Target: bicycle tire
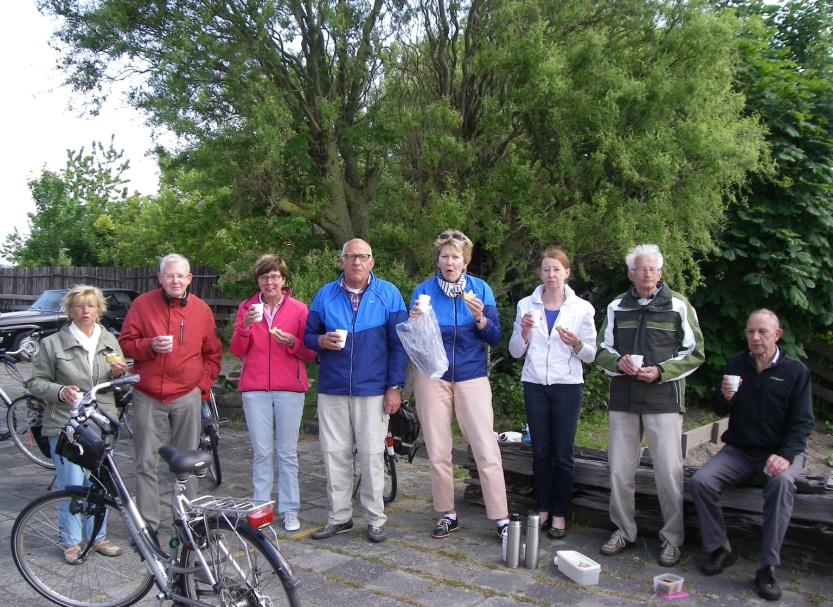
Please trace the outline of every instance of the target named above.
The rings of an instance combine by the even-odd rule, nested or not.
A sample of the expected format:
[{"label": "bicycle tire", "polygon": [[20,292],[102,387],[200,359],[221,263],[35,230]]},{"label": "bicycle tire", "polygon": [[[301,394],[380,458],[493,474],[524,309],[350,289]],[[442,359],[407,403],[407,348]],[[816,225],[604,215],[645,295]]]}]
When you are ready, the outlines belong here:
[{"label": "bicycle tire", "polygon": [[20,512],[13,526],[11,536],[11,551],[16,567],[28,584],[42,596],[64,607],[127,607],[142,599],[155,583],[137,551],[131,548],[132,536],[127,522],[110,498],[105,498],[103,506],[106,510],[106,538],[114,545],[122,548],[122,555],[115,557],[106,557],[91,550],[80,565],[68,565],[63,558],[63,548],[59,541],[58,506],[63,504],[73,512],[90,512],[97,507],[90,491],[80,487],[46,494],[33,501]]},{"label": "bicycle tire", "polygon": [[396,456],[386,450],[383,452],[384,458],[384,481],[383,500],[386,504],[395,501],[397,489]]},{"label": "bicycle tire", "polygon": [[[243,604],[259,605],[266,604],[276,607],[301,607],[298,589],[300,583],[293,573],[291,567],[276,547],[259,531],[242,521],[235,524],[224,517],[211,516],[196,526],[197,543],[217,582],[218,595],[200,571],[181,575],[182,587],[185,597],[213,605],[224,606]],[[197,562],[195,553],[190,546],[183,545],[180,564],[187,568],[194,568]]]},{"label": "bicycle tire", "polygon": [[129,436],[133,437],[133,401],[132,388],[130,388],[130,392],[122,397],[122,401],[121,406],[118,407],[119,411],[119,421],[125,429]]},{"label": "bicycle tire", "polygon": [[222,473],[219,452],[219,436],[217,430],[216,425],[212,423],[208,423],[203,426],[203,433],[200,443],[200,448],[210,453],[213,460],[209,467],[209,476],[216,487],[222,484]]},{"label": "bicycle tire", "polygon": [[[0,402],[0,424],[0,442],[9,438],[11,434],[9,430],[7,413],[8,411],[9,403],[6,399],[5,395],[3,395],[2,402]],[[2,410],[2,406],[6,406],[6,410]]]},{"label": "bicycle tire", "polygon": [[54,469],[55,466],[51,458],[46,456],[40,449],[33,428],[38,426],[41,420],[41,414],[47,405],[44,401],[30,394],[26,394],[17,398],[10,404],[7,414],[7,422],[12,439],[21,452],[31,461],[47,469]]}]

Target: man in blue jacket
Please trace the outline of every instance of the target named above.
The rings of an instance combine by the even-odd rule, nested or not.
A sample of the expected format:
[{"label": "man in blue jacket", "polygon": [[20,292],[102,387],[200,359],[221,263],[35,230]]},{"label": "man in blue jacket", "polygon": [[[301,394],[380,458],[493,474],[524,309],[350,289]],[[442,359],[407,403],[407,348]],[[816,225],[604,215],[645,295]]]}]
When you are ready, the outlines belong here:
[{"label": "man in blue jacket", "polygon": [[324,285],[315,296],[310,306],[304,338],[307,347],[320,353],[318,384],[319,438],[324,461],[330,510],[326,524],[311,535],[314,540],[325,539],[352,529],[353,447],[358,451],[362,477],[360,499],[365,511],[368,540],[381,543],[385,538],[383,451],[389,416],[400,408],[402,387],[405,383],[408,358],[395,329],[396,325],[408,319],[403,298],[394,285],[378,278],[371,272],[374,262],[370,245],[361,239],[353,239],[344,244],[339,264],[344,273],[335,281]]},{"label": "man in blue jacket", "polygon": [[[730,415],[728,428],[721,438],[727,444],[707,462],[690,480],[690,490],[697,510],[703,549],[710,555],[700,570],[707,575],[716,575],[735,561],[727,536],[719,496],[725,488],[740,485],[755,476],[765,477],[762,545],[755,580],[756,592],[766,600],[781,599],[781,591],[774,576],[774,567],[780,564],[780,550],[792,513],[796,479],[803,469],[807,439],[813,428],[810,373],[803,363],[786,355],[776,344],[782,334],[778,318],[772,311],[762,309],[751,313],[745,331],[750,352],[737,352],[727,363],[721,386],[714,396],[713,407],[717,415]],[[731,382],[740,377],[739,387]]]}]

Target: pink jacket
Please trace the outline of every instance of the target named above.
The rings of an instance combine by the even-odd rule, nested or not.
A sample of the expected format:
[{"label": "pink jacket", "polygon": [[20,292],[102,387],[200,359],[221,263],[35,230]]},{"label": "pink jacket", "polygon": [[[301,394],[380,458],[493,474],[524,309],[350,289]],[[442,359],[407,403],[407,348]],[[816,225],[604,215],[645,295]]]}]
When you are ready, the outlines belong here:
[{"label": "pink jacket", "polygon": [[253,325],[247,330],[243,329],[242,322],[251,304],[259,302],[259,292],[239,304],[230,349],[234,355],[241,358],[243,364],[238,387],[241,392],[250,391],[276,391],[307,392],[309,385],[304,361],[310,361],[315,357],[315,353],[304,345],[303,338],[308,312],[307,306],[291,297],[289,289],[284,289],[284,302],[273,320],[273,326],[292,334],[297,338],[292,348],[277,342],[270,333],[265,314],[262,321]]}]

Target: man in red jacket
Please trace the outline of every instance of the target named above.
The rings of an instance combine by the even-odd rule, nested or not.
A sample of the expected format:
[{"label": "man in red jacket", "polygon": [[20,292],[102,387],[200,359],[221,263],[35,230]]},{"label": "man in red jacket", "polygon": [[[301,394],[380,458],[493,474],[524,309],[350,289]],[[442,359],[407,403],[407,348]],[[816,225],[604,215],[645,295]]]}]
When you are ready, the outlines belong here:
[{"label": "man in red jacket", "polygon": [[[189,261],[181,255],[170,254],[162,258],[158,278],[161,288],[141,295],[131,304],[118,340],[125,356],[134,359],[133,371],[142,377],[134,393],[134,447],[136,458],[136,501],[140,513],[155,531],[160,525],[159,493],[157,479],[158,449],[171,435],[168,443],[179,449],[197,449],[201,427],[201,396],[209,391],[220,370],[222,346],[216,335],[212,310],[202,301],[187,291],[192,279]],[[186,496],[190,499],[196,496],[196,479],[188,480]]]}]

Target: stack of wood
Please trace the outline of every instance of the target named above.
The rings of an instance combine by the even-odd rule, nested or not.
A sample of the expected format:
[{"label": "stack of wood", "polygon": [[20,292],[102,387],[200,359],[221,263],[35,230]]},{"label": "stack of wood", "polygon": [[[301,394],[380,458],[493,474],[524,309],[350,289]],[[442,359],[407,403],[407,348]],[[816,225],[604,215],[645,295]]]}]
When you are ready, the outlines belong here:
[{"label": "stack of wood", "polygon": [[[830,562],[833,554],[833,491],[825,487],[826,478],[802,475],[797,484],[798,489],[790,526],[785,541],[785,546],[813,551],[805,559],[810,562]],[[578,447],[574,449],[575,466],[575,485],[571,505],[573,517],[590,525],[607,527],[611,525],[608,512],[610,490],[609,469],[606,451]],[[762,534],[762,479],[724,492],[723,499],[724,513],[730,537],[759,542]],[[500,443],[510,511],[524,513],[537,511],[532,477],[532,454],[530,445],[523,443]],[[636,500],[637,522],[641,532],[656,532],[663,525],[650,457],[642,457],[635,479],[637,496]],[[699,468],[685,466],[685,521],[687,532],[687,543],[691,544],[699,537],[697,516],[689,491],[689,479]],[[465,479],[466,485],[464,499],[473,503],[484,504],[476,465],[469,448],[467,467],[471,476]]]}]

